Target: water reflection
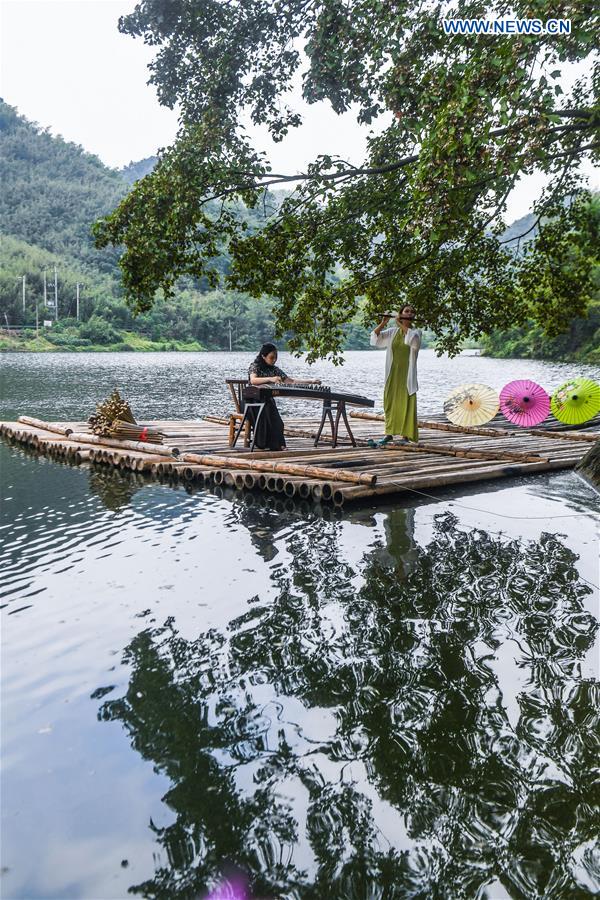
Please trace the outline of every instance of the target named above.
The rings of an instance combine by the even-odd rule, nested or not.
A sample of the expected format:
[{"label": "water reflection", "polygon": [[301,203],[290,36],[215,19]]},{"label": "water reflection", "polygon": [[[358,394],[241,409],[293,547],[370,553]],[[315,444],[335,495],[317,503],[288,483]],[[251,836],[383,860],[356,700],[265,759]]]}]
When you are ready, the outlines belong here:
[{"label": "water reflection", "polygon": [[107,469],[92,465],[89,469],[89,485],[90,493],[98,498],[106,510],[117,511],[128,506],[137,492],[148,481],[142,476],[132,472],[112,469]]},{"label": "water reflection", "polygon": [[[126,647],[123,661],[132,671],[125,696],[103,701],[98,717],[123,724],[134,749],[171,780],[163,801],[172,813],[170,825],[149,825],[162,852],[154,876],[129,890],[148,898],[202,897],[231,865],[248,872],[254,894],[261,897],[336,898],[585,897],[600,889],[600,870],[595,852],[598,748],[598,684],[582,677],[581,661],[592,645],[599,624],[584,608],[590,588],[578,578],[575,554],[550,533],[526,544],[463,528],[452,514],[435,517],[432,540],[424,547],[414,542],[414,511],[398,508],[388,514],[384,533],[355,566],[339,548],[337,524],[314,519],[278,538],[290,562],[271,569],[278,590],[272,603],[250,595],[247,611],[223,627],[204,631],[193,641],[180,636],[174,618],[139,632]],[[276,555],[270,511],[237,503],[230,514],[249,525],[259,554],[270,561]]]}]

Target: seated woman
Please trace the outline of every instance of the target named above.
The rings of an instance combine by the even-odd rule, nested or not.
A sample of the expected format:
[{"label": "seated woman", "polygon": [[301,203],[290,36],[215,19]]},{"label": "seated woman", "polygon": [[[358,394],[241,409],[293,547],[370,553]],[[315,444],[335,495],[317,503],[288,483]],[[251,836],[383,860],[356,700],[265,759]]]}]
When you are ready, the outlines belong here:
[{"label": "seated woman", "polygon": [[[302,380],[292,378],[275,365],[278,354],[276,346],[272,343],[264,343],[248,370],[249,380],[252,385],[305,384],[321,384],[319,380],[312,379]],[[249,412],[255,431],[255,446],[260,449],[279,450],[284,450],[286,446],[284,435],[284,425],[274,400],[270,398],[266,403],[256,427],[256,413],[252,407]]]}]

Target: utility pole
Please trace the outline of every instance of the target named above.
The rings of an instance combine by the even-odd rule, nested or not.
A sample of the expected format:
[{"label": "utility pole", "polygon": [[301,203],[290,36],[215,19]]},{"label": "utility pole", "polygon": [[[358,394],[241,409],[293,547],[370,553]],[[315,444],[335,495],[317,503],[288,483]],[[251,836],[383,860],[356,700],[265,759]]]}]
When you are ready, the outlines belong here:
[{"label": "utility pole", "polygon": [[26,275],[22,275],[22,296],[23,312],[25,315],[26,309]]},{"label": "utility pole", "polygon": [[76,318],[79,322],[80,314],[80,284],[78,281],[76,284]]},{"label": "utility pole", "polygon": [[228,321],[229,337],[229,347],[230,353],[232,350],[232,329],[231,320]]},{"label": "utility pole", "polygon": [[47,273],[46,275],[47,270],[45,268],[43,271],[43,289],[44,307],[47,308]]},{"label": "utility pole", "polygon": [[38,294],[36,291],[35,304],[36,329],[36,338],[40,337],[39,336],[39,317],[38,298]]},{"label": "utility pole", "polygon": [[54,292],[55,314],[55,321],[58,321],[58,300],[57,271],[57,267],[55,264],[54,269]]}]

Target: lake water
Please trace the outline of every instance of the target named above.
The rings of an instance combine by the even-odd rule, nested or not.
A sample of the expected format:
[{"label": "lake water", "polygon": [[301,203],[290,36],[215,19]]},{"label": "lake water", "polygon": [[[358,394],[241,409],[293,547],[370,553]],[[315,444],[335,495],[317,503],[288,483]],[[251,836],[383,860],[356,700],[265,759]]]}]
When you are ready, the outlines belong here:
[{"label": "lake water", "polygon": [[[0,441],[2,484],[2,897],[7,898],[204,898],[227,878],[255,898],[449,898],[584,898],[600,892],[598,829],[599,638],[598,495],[573,473],[538,476],[342,511],[299,510],[270,498],[168,486],[129,473],[58,463]],[[18,354],[2,357],[3,420],[24,412],[50,419],[85,418],[115,385],[123,389],[139,418],[193,417],[229,409],[222,378],[244,373],[247,354]],[[515,377],[531,377],[550,389],[574,374],[600,375],[591,367],[464,357],[451,361],[424,350],[420,357],[420,412],[439,412],[446,392],[466,380],[500,386]],[[352,352],[343,368],[315,364],[314,377],[382,400],[383,354]],[[282,353],[281,368],[301,376],[306,367]],[[315,413],[310,403],[287,405],[288,411]]]}]

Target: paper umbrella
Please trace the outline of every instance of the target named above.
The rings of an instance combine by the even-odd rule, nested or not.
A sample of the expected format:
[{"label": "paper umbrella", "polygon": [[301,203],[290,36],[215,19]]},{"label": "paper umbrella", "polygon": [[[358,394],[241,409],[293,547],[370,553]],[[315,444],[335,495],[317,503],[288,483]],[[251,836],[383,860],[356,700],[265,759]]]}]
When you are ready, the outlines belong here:
[{"label": "paper umbrella", "polygon": [[532,427],[538,425],[548,416],[550,409],[550,397],[542,387],[533,381],[525,379],[512,381],[504,386],[500,393],[500,411],[509,422],[521,427]]},{"label": "paper umbrella", "polygon": [[454,424],[467,427],[471,427],[484,424],[492,420],[499,410],[499,404],[497,391],[485,385],[479,384],[464,384],[450,392],[444,404],[444,412],[448,419]]},{"label": "paper umbrella", "polygon": [[558,387],[551,398],[551,410],[556,419],[566,424],[582,424],[591,419],[600,412],[600,385],[590,379],[584,378],[576,378]]}]

